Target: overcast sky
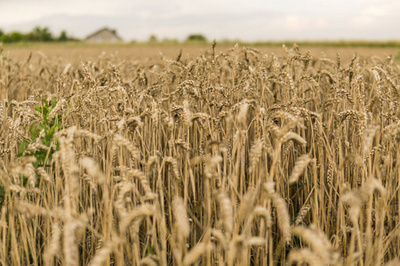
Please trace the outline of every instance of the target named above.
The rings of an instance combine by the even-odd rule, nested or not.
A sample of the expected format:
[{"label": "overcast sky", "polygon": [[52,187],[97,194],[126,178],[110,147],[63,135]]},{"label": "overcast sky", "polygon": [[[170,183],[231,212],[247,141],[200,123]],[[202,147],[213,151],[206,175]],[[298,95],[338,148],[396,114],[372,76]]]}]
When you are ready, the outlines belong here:
[{"label": "overcast sky", "polygon": [[400,0],[202,0],[198,1],[186,0],[39,0],[0,0],[0,28],[6,31],[16,30],[26,32],[31,30],[35,25],[48,26],[54,34],[59,34],[60,30],[65,30],[71,35],[81,38],[102,27],[106,26],[116,29],[124,40],[146,40],[152,33],[161,38],[176,38],[181,40],[191,33],[202,33],[209,39],[238,39],[250,41],[263,40],[321,40],[350,39],[387,40],[400,39]]}]

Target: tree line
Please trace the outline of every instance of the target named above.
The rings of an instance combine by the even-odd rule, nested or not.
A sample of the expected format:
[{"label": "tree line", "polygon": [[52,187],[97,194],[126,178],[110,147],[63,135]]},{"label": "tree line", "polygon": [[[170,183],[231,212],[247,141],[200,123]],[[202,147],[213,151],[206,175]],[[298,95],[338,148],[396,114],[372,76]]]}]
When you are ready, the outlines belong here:
[{"label": "tree line", "polygon": [[41,27],[37,26],[27,33],[23,33],[18,31],[15,31],[7,33],[0,29],[0,42],[4,43],[27,42],[59,42],[74,41],[79,40],[68,35],[66,31],[62,31],[59,36],[54,36],[50,30],[46,27]]},{"label": "tree line", "polygon": [[[79,41],[79,39],[69,36],[65,30],[60,33],[59,36],[54,36],[48,27],[44,27],[36,26],[31,31],[27,33],[23,33],[18,31],[14,31],[7,33],[0,29],[0,42],[5,43],[31,42],[60,42],[75,41]],[[185,40],[185,42],[208,42],[207,38],[201,34],[189,34]],[[149,38],[147,42],[152,43],[159,43],[160,41],[156,35],[152,34]],[[165,39],[160,42],[170,42],[170,41],[178,43],[179,41],[175,39]]]}]

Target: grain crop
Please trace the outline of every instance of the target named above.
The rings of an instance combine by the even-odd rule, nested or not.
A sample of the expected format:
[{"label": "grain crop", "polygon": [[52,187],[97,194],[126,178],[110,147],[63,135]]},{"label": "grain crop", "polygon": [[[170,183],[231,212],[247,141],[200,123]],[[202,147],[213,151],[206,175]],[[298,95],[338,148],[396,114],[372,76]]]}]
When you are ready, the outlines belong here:
[{"label": "grain crop", "polygon": [[366,57],[355,55],[345,64],[339,54],[333,58],[313,56],[296,45],[279,55],[239,45],[219,52],[215,43],[198,55],[173,58],[162,55],[142,60],[134,60],[105,52],[94,58],[68,62],[36,52],[22,59],[0,53],[0,265],[398,265],[400,252],[400,108],[400,64],[392,57]]}]

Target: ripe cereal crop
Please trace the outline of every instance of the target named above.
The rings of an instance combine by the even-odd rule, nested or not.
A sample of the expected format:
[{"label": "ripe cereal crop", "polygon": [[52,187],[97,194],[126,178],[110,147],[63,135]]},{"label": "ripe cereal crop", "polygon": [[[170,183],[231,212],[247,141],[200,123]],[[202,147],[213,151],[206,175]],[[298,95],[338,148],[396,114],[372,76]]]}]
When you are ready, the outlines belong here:
[{"label": "ripe cereal crop", "polygon": [[147,60],[126,60],[115,54],[103,53],[94,59],[68,64],[37,51],[22,60],[0,54],[0,264],[5,265],[360,265],[399,265],[400,245],[400,119],[400,70],[398,62],[391,57],[381,58],[356,56],[344,63],[340,58],[316,57],[294,45],[281,55],[265,53],[253,48],[237,46],[218,52],[215,44],[196,56],[179,56],[175,59],[160,55]]}]

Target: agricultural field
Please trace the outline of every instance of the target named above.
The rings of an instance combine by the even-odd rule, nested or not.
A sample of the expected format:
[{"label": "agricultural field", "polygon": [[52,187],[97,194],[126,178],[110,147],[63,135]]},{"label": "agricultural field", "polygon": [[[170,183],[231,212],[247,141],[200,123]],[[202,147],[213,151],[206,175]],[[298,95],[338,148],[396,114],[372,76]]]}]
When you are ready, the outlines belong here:
[{"label": "agricultural field", "polygon": [[0,264],[5,265],[399,265],[400,245],[400,119],[400,69],[395,49],[366,48],[288,47],[218,47],[206,46],[168,47],[59,46],[37,47],[5,47],[0,57]]},{"label": "agricultural field", "polygon": [[[103,54],[110,56],[118,56],[121,62],[125,60],[130,62],[137,61],[143,63],[153,59],[160,60],[164,57],[175,60],[182,49],[182,59],[193,59],[210,50],[210,46],[206,43],[199,43],[193,42],[179,45],[167,43],[107,44],[64,43],[41,43],[13,44],[3,45],[4,50],[3,57],[10,57],[16,61],[26,61],[32,51],[43,54],[52,61],[56,60],[64,64],[79,64],[83,61],[96,61]],[[312,57],[316,58],[325,57],[334,59],[339,52],[341,60],[345,63],[349,63],[355,54],[361,57],[371,57],[375,56],[383,58],[389,56],[393,56],[399,58],[400,50],[397,48],[400,44],[394,46],[384,43],[377,43],[370,47],[366,45],[354,43],[355,46],[345,46],[345,43],[335,42],[333,43],[323,43],[320,45],[305,45],[300,47],[303,52],[309,50]],[[266,45],[254,46],[250,46],[255,48],[263,54],[274,54],[278,56],[283,57],[287,55],[286,50],[282,48],[282,45],[277,43],[264,44]],[[218,52],[226,52],[234,47],[235,43],[218,43],[217,48]],[[240,45],[242,48],[246,45]],[[288,48],[292,47],[287,45]]]}]

